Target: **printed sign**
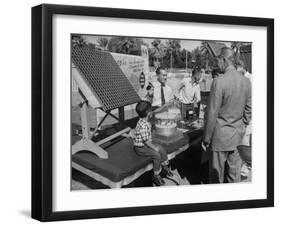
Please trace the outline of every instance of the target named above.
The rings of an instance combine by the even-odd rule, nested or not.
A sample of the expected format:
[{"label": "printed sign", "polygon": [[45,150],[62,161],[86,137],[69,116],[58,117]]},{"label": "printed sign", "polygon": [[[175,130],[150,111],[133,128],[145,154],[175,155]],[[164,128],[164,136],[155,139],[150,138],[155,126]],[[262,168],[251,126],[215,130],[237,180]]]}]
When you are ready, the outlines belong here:
[{"label": "printed sign", "polygon": [[115,59],[117,63],[120,67],[123,72],[127,77],[137,92],[140,88],[141,84],[140,83],[140,77],[142,77],[141,81],[147,81],[149,72],[148,60],[149,59],[141,56],[128,55],[115,53],[111,53],[114,59]]}]

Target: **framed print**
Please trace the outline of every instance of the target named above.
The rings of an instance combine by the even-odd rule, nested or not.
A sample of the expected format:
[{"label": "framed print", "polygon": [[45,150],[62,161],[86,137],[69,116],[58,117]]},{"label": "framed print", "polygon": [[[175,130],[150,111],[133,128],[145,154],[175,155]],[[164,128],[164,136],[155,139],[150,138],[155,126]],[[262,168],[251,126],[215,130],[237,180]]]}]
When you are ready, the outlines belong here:
[{"label": "framed print", "polygon": [[47,221],[128,216],[265,207],[274,206],[274,23],[274,19],[194,14],[183,13],[43,4],[32,8],[32,217],[41,221]]}]

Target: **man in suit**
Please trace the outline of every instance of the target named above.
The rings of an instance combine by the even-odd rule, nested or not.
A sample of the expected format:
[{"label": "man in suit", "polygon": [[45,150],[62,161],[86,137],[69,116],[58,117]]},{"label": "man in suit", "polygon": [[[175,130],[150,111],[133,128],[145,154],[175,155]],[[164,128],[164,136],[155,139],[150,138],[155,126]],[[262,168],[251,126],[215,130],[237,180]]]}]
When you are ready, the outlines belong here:
[{"label": "man in suit", "polygon": [[236,70],[234,65],[235,57],[233,50],[227,47],[221,48],[221,53],[217,60],[218,67],[223,75],[214,79],[212,84],[206,120],[205,129],[202,146],[210,149],[209,169],[210,183],[223,183],[225,178],[229,183],[240,181],[241,159],[238,152],[237,147],[241,143],[243,135],[245,131],[245,126],[248,125],[251,119],[251,85],[249,79],[244,76]]}]

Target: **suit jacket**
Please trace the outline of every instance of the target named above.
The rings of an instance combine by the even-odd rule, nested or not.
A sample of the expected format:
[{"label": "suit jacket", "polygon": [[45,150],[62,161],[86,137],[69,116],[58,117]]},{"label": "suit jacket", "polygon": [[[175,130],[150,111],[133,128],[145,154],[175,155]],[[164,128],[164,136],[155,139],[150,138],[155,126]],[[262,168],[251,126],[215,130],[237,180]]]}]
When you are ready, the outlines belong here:
[{"label": "suit jacket", "polygon": [[236,149],[237,145],[241,144],[242,138],[245,131],[245,125],[248,125],[251,119],[251,85],[250,80],[238,72],[232,67],[228,67],[224,75],[213,80],[208,107],[204,135],[204,141],[210,143],[213,151],[231,151]]}]

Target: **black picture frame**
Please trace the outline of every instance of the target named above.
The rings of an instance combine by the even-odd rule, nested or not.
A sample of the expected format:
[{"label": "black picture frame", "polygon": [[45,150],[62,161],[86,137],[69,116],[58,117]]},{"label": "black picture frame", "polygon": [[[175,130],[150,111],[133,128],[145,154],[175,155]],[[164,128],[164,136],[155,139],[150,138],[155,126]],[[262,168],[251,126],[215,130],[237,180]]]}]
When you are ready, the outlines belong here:
[{"label": "black picture frame", "polygon": [[[194,14],[170,12],[151,11],[124,9],[75,6],[55,5],[43,4],[32,8],[32,218],[42,221],[49,221],[81,219],[132,216],[139,215],[162,214],[186,212],[220,210],[265,207],[270,207],[274,206],[274,19],[260,18]],[[53,93],[52,64],[52,19],[55,14],[89,16],[136,19],[189,22],[232,25],[244,25],[251,26],[266,27],[267,31],[267,198],[254,200],[217,202],[204,203],[152,206],[121,208],[96,209],[90,210],[54,212],[52,208],[53,197],[52,192],[53,181],[52,180],[52,139],[53,119],[52,115],[53,107]]]}]

